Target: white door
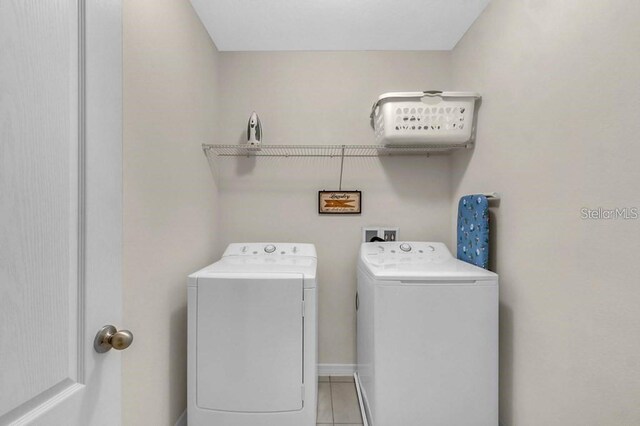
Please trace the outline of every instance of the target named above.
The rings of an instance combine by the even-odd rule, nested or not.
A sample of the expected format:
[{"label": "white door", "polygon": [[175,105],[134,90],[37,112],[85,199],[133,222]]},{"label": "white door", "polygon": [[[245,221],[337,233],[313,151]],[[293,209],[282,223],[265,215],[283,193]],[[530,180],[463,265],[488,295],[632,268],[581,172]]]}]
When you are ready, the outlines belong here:
[{"label": "white door", "polygon": [[121,112],[121,0],[0,0],[0,424],[73,425],[120,425],[120,354],[114,350],[99,354],[94,349],[94,336],[106,324],[121,325]]}]

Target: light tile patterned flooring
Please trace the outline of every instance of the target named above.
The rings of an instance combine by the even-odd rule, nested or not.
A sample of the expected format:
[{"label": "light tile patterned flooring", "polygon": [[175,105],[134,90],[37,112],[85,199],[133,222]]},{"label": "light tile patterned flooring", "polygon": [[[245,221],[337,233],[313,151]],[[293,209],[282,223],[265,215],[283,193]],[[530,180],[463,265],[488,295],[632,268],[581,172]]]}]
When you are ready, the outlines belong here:
[{"label": "light tile patterned flooring", "polygon": [[318,380],[318,400],[317,425],[361,425],[363,424],[360,412],[356,389],[353,377],[349,376],[337,376],[325,377],[321,376]]}]

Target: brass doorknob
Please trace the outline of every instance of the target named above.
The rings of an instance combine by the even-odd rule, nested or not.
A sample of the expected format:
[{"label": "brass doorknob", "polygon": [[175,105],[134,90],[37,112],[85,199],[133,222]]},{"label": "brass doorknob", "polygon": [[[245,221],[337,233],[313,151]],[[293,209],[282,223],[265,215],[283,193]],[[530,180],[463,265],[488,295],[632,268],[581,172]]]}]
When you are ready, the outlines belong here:
[{"label": "brass doorknob", "polygon": [[128,348],[133,341],[133,334],[128,330],[122,330],[118,331],[113,325],[106,325],[100,329],[95,338],[94,343],[94,349],[99,353],[103,353],[108,351],[111,349],[122,350]]}]

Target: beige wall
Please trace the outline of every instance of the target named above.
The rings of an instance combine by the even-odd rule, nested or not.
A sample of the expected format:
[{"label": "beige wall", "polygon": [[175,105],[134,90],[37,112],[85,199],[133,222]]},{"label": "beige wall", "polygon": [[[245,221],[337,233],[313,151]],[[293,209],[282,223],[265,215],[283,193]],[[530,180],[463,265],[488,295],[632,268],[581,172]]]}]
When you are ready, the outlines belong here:
[{"label": "beige wall", "polygon": [[[354,299],[356,287],[355,269],[363,225],[396,225],[401,227],[401,238],[450,242],[450,157],[433,158],[345,159],[343,189],[359,189],[363,191],[363,215],[353,217],[320,217],[317,212],[317,190],[338,188],[340,159],[229,159],[219,161],[220,211],[220,249],[230,242],[251,241],[296,241],[316,243],[319,256],[319,363],[350,364],[355,363],[355,318]],[[369,144],[375,141],[367,118],[372,104],[382,92],[447,88],[450,84],[449,53],[381,52],[283,52],[279,53],[221,53],[221,127],[216,143],[237,143],[245,137],[246,122],[253,109],[257,111],[264,125],[264,144]]]},{"label": "beige wall", "polygon": [[[640,4],[618,0],[608,2],[495,0],[452,53],[404,52],[218,53],[186,0],[125,1],[124,34],[125,325],[136,333],[136,342],[124,356],[124,424],[129,425],[172,425],[185,407],[186,308],[184,278],[190,272],[215,259],[230,241],[306,241],[316,243],[320,258],[320,363],[351,364],[355,359],[354,309],[355,265],[362,224],[400,225],[402,238],[441,240],[451,244],[455,198],[470,192],[500,191],[504,199],[494,211],[495,251],[492,265],[501,274],[501,419],[504,425],[623,425],[640,423],[640,345],[639,341],[640,269],[634,255],[640,251],[639,221],[581,221],[580,208],[637,206],[640,201],[637,136],[640,132],[640,61],[636,53],[640,32]],[[471,153],[425,159],[346,159],[343,188],[364,190],[364,214],[356,217],[318,217],[316,190],[337,188],[340,162],[335,159],[228,159],[217,162],[219,195],[199,146],[200,142],[237,143],[243,138],[247,118],[254,108],[261,116],[267,144],[364,144],[374,142],[367,120],[370,104],[381,92],[435,88],[479,91],[483,94],[477,148]]]},{"label": "beige wall", "polygon": [[521,0],[494,0],[453,52],[454,89],[477,90],[483,94],[477,145],[473,155],[455,155],[453,172],[455,196],[480,191],[499,191],[503,195],[501,204],[495,211],[497,258],[494,264],[501,277],[501,418],[505,426],[574,425],[640,425],[640,327],[640,264],[637,259],[640,248],[640,221],[598,221],[580,220],[581,207],[640,207],[640,177],[638,136],[640,132],[640,3],[618,0],[604,2]]},{"label": "beige wall", "polygon": [[123,355],[123,378],[124,424],[131,426],[152,425],[156,426],[173,425],[186,406],[186,275],[213,260],[216,230],[216,192],[209,168],[200,148],[201,142],[212,140],[215,130],[218,54],[187,0],[138,0],[124,2],[124,319],[122,325],[133,330],[135,343]]}]

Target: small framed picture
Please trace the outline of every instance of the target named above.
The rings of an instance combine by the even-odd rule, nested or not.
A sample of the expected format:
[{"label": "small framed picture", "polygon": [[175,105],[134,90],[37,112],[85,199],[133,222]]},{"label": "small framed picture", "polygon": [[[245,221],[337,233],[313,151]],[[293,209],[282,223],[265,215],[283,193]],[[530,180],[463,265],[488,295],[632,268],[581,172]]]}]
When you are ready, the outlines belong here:
[{"label": "small framed picture", "polygon": [[343,214],[361,214],[362,210],[362,196],[361,191],[319,191],[318,204],[318,208],[319,214],[334,214],[338,215]]}]

